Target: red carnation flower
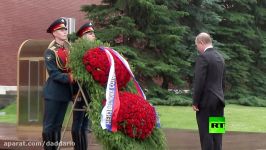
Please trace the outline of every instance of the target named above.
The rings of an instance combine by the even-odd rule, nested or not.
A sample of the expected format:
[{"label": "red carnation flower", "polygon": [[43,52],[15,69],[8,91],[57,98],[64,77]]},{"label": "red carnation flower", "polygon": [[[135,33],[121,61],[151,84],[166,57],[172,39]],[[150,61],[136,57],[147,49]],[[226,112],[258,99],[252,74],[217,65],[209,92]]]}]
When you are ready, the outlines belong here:
[{"label": "red carnation flower", "polygon": [[119,92],[120,104],[120,108],[118,114],[118,125],[119,123],[118,129],[127,135],[132,138],[143,139],[144,139],[151,135],[152,131],[155,126],[156,122],[156,114],[154,109],[146,100],[139,96],[138,95],[127,92]]},{"label": "red carnation flower", "polygon": [[[100,85],[105,86],[106,86],[108,79],[109,72],[110,68],[110,65],[107,57],[104,51],[97,47],[98,48],[93,48],[88,50],[83,57],[83,64],[84,64],[87,71],[92,74],[94,80],[96,80]],[[111,53],[114,59],[115,67],[115,71],[117,82],[118,88],[122,88],[126,86],[129,81],[131,77],[128,71],[119,58]]]}]

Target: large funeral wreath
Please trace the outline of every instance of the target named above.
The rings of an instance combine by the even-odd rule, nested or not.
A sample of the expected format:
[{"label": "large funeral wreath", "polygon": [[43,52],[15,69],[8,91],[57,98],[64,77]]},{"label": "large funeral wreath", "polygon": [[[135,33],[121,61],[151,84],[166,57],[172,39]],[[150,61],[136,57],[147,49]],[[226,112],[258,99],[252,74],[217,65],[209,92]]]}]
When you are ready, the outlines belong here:
[{"label": "large funeral wreath", "polygon": [[83,39],[78,39],[72,44],[71,49],[70,58],[68,64],[72,71],[75,80],[81,83],[90,96],[91,102],[87,112],[92,122],[92,130],[97,139],[102,145],[104,149],[111,150],[151,150],[149,149],[158,150],[162,150],[166,149],[165,137],[161,129],[156,126],[156,113],[154,107],[149,104],[149,102],[142,97],[138,95],[132,85],[133,85],[131,77],[121,61],[116,56],[112,54],[115,64],[115,72],[117,80],[117,85],[119,89],[120,108],[118,114],[117,120],[118,126],[118,132],[112,132],[102,129],[100,122],[101,120],[101,112],[105,104],[105,90],[110,66],[106,54],[100,50],[100,47],[109,47],[109,44],[98,41],[93,41],[93,42]]}]

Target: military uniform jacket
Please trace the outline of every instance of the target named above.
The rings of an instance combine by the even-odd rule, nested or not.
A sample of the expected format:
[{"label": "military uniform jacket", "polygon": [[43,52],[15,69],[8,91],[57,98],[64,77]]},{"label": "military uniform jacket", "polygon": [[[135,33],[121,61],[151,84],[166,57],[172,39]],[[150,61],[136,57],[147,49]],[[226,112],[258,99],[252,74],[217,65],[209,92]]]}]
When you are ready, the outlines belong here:
[{"label": "military uniform jacket", "polygon": [[72,98],[73,93],[72,86],[73,86],[70,80],[68,73],[59,66],[58,63],[63,62],[63,60],[57,60],[61,58],[58,57],[56,52],[61,48],[59,44],[55,43],[53,46],[45,51],[44,57],[45,61],[46,68],[48,72],[49,76],[44,86],[44,98],[46,99],[60,101],[70,101]]}]

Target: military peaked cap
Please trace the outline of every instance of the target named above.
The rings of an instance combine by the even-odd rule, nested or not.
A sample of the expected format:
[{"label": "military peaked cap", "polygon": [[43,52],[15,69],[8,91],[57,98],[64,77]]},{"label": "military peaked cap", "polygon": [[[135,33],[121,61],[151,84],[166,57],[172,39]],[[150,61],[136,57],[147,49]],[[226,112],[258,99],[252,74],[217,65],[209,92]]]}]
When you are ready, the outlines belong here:
[{"label": "military peaked cap", "polygon": [[51,33],[57,30],[62,29],[68,29],[66,28],[67,24],[66,19],[64,18],[60,18],[56,20],[49,26],[48,30],[47,28],[47,33]]}]

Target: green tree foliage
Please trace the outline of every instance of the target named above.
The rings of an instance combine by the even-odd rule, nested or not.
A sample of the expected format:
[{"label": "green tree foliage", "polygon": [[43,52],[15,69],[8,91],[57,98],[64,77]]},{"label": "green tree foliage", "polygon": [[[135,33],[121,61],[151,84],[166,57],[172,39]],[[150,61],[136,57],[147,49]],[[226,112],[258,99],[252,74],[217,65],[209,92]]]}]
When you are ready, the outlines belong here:
[{"label": "green tree foliage", "polygon": [[255,24],[253,28],[255,32],[257,37],[256,38],[257,40],[252,43],[252,50],[254,53],[253,58],[254,62],[251,67],[250,72],[252,73],[250,79],[249,87],[250,87],[253,93],[252,95],[259,96],[265,99],[266,95],[266,66],[266,16],[266,1],[259,0],[253,5],[252,6],[252,12],[254,16]]},{"label": "green tree foliage", "polygon": [[119,0],[115,1],[105,1],[104,5],[97,6],[85,6],[81,9],[88,13],[88,17],[94,20],[99,29],[97,35],[100,40],[108,42],[119,51],[128,58],[133,66],[136,75],[138,79],[148,90],[152,90],[152,87],[157,86],[152,79],[156,77],[162,78],[163,82],[160,88],[168,89],[169,83],[175,84],[180,86],[181,88],[184,83],[182,78],[184,74],[183,70],[190,64],[184,59],[187,57],[186,46],[182,43],[183,37],[186,34],[187,30],[186,26],[181,25],[179,21],[181,17],[185,16],[188,13],[171,9],[166,5],[162,5],[160,1],[150,0]]},{"label": "green tree foliage", "polygon": [[[198,54],[195,44],[195,36],[201,32],[207,32],[211,34],[213,34],[216,32],[216,28],[219,23],[222,19],[220,15],[218,15],[224,11],[224,10],[220,3],[219,4],[219,0],[201,0],[181,1],[177,1],[173,0],[174,5],[170,3],[172,6],[176,6],[173,8],[179,10],[182,10],[188,13],[188,15],[181,18],[181,23],[189,28],[189,33],[184,38],[183,43],[187,46],[187,50],[186,53],[189,53],[187,58],[186,59],[191,65],[186,70],[187,77],[185,79],[191,89],[192,86],[192,81],[194,74],[194,65],[196,57]],[[216,39],[215,41],[215,45],[219,45],[220,44]]]},{"label": "green tree foliage", "polygon": [[232,1],[226,0],[221,3],[226,10],[221,14],[222,20],[217,28],[214,38],[223,44],[219,48],[228,56],[226,61],[227,75],[227,90],[228,92],[227,97],[233,99],[238,99],[250,95],[258,95],[265,94],[265,90],[264,90],[259,88],[263,85],[265,89],[265,71],[262,71],[258,62],[261,61],[261,51],[263,51],[263,36],[265,39],[265,33],[263,34],[257,24],[262,20],[259,19],[256,24],[256,18],[261,17],[262,13],[257,11],[261,10],[256,0],[247,1],[245,0]]},{"label": "green tree foliage", "polygon": [[[178,102],[171,102],[171,104],[189,104],[189,102],[184,103],[182,96],[174,99],[174,95],[168,93],[169,85],[174,85],[175,88],[182,89],[191,89],[193,80],[193,71],[195,59],[198,54],[195,47],[194,40],[196,35],[201,32],[207,32],[211,34],[214,40],[214,45],[224,56],[226,60],[226,98],[238,100],[246,97],[248,101],[253,100],[252,96],[260,97],[261,101],[266,95],[266,30],[266,1],[262,0],[238,0],[236,1],[228,0],[135,0],[104,0],[101,5],[87,5],[82,7],[82,11],[86,12],[88,18],[93,20],[96,26],[96,35],[102,41],[110,43],[114,48],[125,56],[130,62],[137,78],[146,89],[149,98],[169,100],[177,99]],[[155,78],[161,79],[162,83],[159,87],[154,81]],[[255,105],[257,103],[249,103]]]}]

